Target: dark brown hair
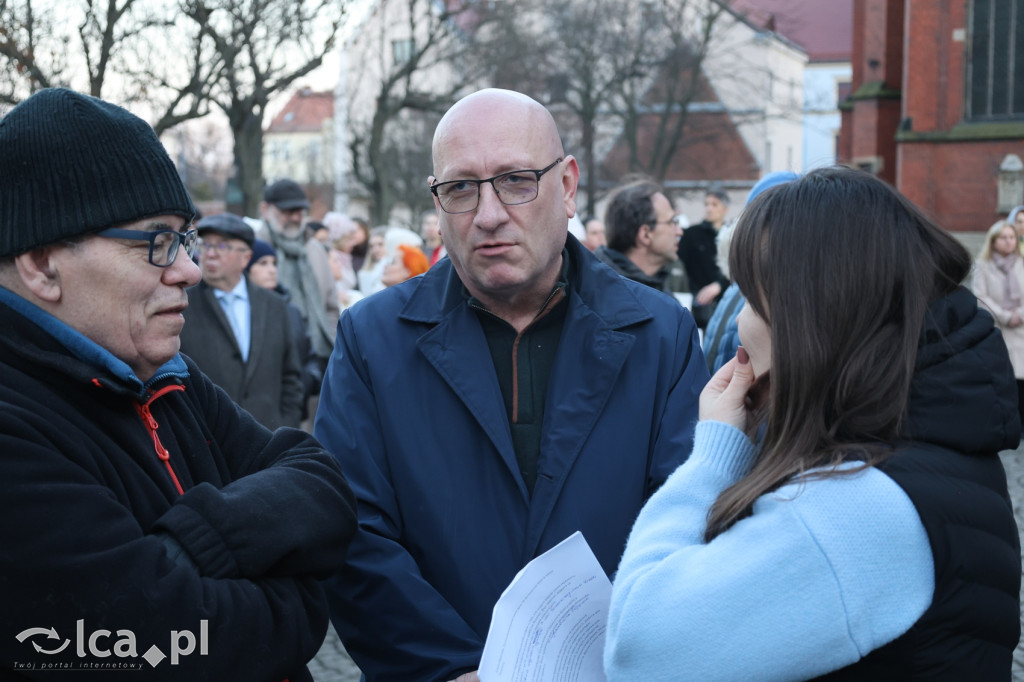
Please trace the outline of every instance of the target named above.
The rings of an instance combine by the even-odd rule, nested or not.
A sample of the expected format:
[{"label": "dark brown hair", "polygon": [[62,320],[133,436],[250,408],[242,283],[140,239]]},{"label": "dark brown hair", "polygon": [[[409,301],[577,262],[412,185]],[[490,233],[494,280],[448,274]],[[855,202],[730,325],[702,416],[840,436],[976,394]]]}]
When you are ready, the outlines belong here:
[{"label": "dark brown hair", "polygon": [[755,312],[769,325],[772,347],[768,399],[758,427],[763,432],[761,448],[750,474],[721,493],[710,511],[706,539],[713,538],[750,513],[755,499],[813,468],[853,459],[875,464],[886,457],[904,419],[919,337],[929,303],[953,291],[969,272],[972,260],[965,248],[889,185],[871,174],[843,167],[818,169],[794,181],[768,189],[745,208],[733,235],[729,269]]},{"label": "dark brown hair", "polygon": [[653,205],[652,197],[658,193],[663,193],[662,187],[650,180],[642,179],[629,182],[616,189],[609,200],[604,219],[608,247],[625,254],[636,245],[636,240],[640,227],[647,225],[653,229],[657,220]]}]

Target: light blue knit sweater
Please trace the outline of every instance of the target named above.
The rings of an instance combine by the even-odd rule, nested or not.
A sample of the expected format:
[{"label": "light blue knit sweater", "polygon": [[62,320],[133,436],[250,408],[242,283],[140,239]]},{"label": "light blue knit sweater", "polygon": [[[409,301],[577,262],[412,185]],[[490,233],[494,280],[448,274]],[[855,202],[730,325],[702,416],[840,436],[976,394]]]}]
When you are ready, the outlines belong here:
[{"label": "light blue knit sweater", "polygon": [[897,484],[875,468],[848,475],[787,485],[756,500],[752,514],[707,544],[703,540],[708,510],[720,492],[746,474],[753,462],[754,447],[740,430],[720,422],[699,422],[692,455],[644,506],[633,528],[614,582],[604,658],[608,681],[803,680],[849,665],[909,630],[930,604],[934,588],[933,560],[926,533],[911,501]]}]

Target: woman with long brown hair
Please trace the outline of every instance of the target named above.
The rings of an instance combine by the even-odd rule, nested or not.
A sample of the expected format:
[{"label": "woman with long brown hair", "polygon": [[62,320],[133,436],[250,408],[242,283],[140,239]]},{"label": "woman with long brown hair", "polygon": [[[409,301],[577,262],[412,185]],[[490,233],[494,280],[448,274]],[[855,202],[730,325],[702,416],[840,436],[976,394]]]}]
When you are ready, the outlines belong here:
[{"label": "woman with long brown hair", "polygon": [[882,180],[855,170],[829,167],[769,189],[747,206],[734,233],[729,267],[748,302],[738,318],[742,350],[712,378],[702,394],[692,455],[647,503],[633,529],[614,582],[605,654],[608,680],[950,679],[1008,680],[1019,634],[1020,551],[1016,525],[998,452],[1017,446],[1020,432],[1013,372],[992,318],[960,284],[969,272],[972,260],[964,248]]}]

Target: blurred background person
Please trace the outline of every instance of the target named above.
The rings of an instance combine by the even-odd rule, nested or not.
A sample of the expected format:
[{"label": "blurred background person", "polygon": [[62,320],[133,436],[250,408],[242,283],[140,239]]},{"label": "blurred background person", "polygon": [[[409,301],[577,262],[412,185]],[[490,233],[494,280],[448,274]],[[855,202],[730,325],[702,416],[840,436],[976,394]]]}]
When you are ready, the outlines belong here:
[{"label": "blurred background person", "polygon": [[1024,425],[1024,263],[1018,247],[1018,237],[1013,225],[1006,221],[1000,220],[991,226],[976,262],[972,287],[982,307],[991,312],[1000,328],[1012,362],[1016,378],[1018,394],[1018,407]]},{"label": "blurred background person", "polygon": [[384,269],[381,280],[385,287],[393,286],[425,272],[430,268],[429,263],[425,254],[417,247],[407,244],[398,244],[397,252]]},{"label": "blurred background person", "polygon": [[681,267],[677,267],[677,245],[683,231],[676,222],[676,211],[658,183],[648,180],[635,180],[617,188],[609,199],[604,222],[608,237],[608,244],[597,248],[593,253],[598,259],[626,278],[669,293],[685,290]]},{"label": "blurred background person", "polygon": [[690,288],[694,295],[692,312],[700,330],[705,330],[716,305],[729,282],[717,265],[717,250],[716,243],[718,232],[725,222],[730,200],[728,195],[722,188],[712,188],[707,191],[704,201],[705,219],[700,223],[686,228],[678,244],[678,256],[684,267]]},{"label": "blurred background person", "polygon": [[301,312],[291,301],[291,294],[277,279],[277,252],[270,244],[255,238],[249,262],[246,269],[246,275],[252,284],[274,292],[285,301],[289,328],[301,367],[301,379],[303,388],[302,419],[307,419],[308,399],[318,391],[322,375],[319,362],[312,349],[308,330],[302,318]]},{"label": "blurred background person", "polygon": [[431,210],[424,214],[421,222],[420,235],[423,240],[423,250],[428,260],[428,266],[432,267],[436,263],[447,255],[447,253],[443,243],[439,226],[439,220],[436,211]]},{"label": "blurred background person", "polygon": [[247,280],[244,273],[250,261],[254,239],[254,232],[240,217],[228,213],[204,217],[196,226],[200,240],[200,264],[202,279],[198,285],[187,290],[189,304],[183,313],[186,322],[181,334],[181,351],[193,359],[200,368],[236,402],[267,428],[274,429],[283,426],[298,428],[301,422],[304,399],[299,358],[287,321],[286,301]]},{"label": "blurred background person", "polygon": [[1007,219],[1007,223],[1014,227],[1016,233],[1021,247],[1022,253],[1024,253],[1024,205],[1013,208],[1009,213]]},{"label": "blurred background person", "polygon": [[[292,179],[282,179],[266,186],[260,206],[262,221],[256,235],[274,246],[278,256],[278,278],[291,294],[293,303],[299,308],[309,331],[313,349],[321,363],[321,367],[325,367],[333,346],[337,322],[340,313],[327,251],[321,241],[306,238],[304,225],[309,205],[304,189]],[[315,413],[315,406],[311,406],[310,413]]]},{"label": "blurred background person", "polygon": [[585,238],[582,242],[587,249],[593,252],[599,247],[607,244],[605,223],[596,217],[589,217],[584,222],[584,230]]},{"label": "blurred background person", "polygon": [[325,214],[323,222],[329,232],[327,243],[329,247],[328,254],[340,310],[346,308],[362,297],[358,289],[358,278],[353,262],[352,250],[362,235],[355,222],[342,213],[332,211]]},{"label": "blurred background person", "polygon": [[370,232],[370,227],[367,221],[358,217],[353,217],[352,220],[356,227],[357,233],[353,237],[353,245],[351,249],[352,265],[355,272],[358,273],[361,269],[366,258],[369,244]]},{"label": "blurred background person", "polygon": [[[392,226],[387,228],[384,237],[384,254],[380,285],[384,288],[403,282],[416,274],[421,274],[430,268],[423,250],[424,242],[420,236],[413,231],[403,227]],[[417,257],[423,255],[422,259]]]},{"label": "blurred background person", "polygon": [[[715,373],[718,369],[735,356],[739,343],[737,316],[745,304],[745,300],[736,283],[731,282],[717,304],[708,324],[703,337],[702,346],[711,374]],[[724,276],[731,279],[728,264],[732,234],[737,223],[733,222],[720,228],[717,240],[717,263]],[[767,174],[753,186],[747,198],[747,205],[762,192],[769,188],[798,178],[797,174],[790,171],[779,171]]]},{"label": "blurred background person", "polygon": [[361,269],[357,273],[359,291],[365,297],[385,288],[381,281],[386,261],[385,236],[388,228],[383,226],[374,228],[370,231],[367,254]]}]

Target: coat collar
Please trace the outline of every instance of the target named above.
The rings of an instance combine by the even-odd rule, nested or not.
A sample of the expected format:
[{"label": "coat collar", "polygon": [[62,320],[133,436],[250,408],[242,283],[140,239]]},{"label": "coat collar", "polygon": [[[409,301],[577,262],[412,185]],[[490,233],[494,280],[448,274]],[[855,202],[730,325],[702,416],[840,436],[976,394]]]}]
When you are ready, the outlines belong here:
[{"label": "coat collar", "polygon": [[643,286],[624,279],[595,258],[570,235],[566,245],[576,265],[567,292],[569,305],[557,353],[545,408],[539,477],[531,498],[519,474],[505,408],[484,334],[476,312],[470,308],[464,287],[449,262],[438,263],[420,279],[398,286],[414,288],[399,317],[407,321],[431,326],[416,340],[420,352],[458,397],[489,438],[512,477],[517,481],[523,500],[530,510],[532,530],[522,550],[527,558],[535,551],[563,484],[617,384],[636,339],[631,327],[654,318],[652,313],[633,290]]},{"label": "coat collar", "polygon": [[82,381],[96,384],[142,400],[163,381],[180,382],[189,377],[188,368],[179,353],[160,367],[148,381],[143,382],[126,363],[76,329],[10,290],[0,287],[0,302],[35,325],[51,339],[57,342],[70,353],[74,360],[70,362],[68,356],[23,344],[18,349],[42,364],[46,364]]},{"label": "coat collar", "polygon": [[[618,329],[651,319],[652,313],[636,295],[626,281],[606,265],[597,260],[573,235],[567,235],[566,247],[570,257],[575,262],[574,277],[569,283],[569,294],[576,293],[583,304],[599,318],[604,326],[611,329]],[[443,260],[427,271],[400,313],[400,318],[415,322],[440,323],[455,309],[467,303],[467,293],[450,260]]]}]

